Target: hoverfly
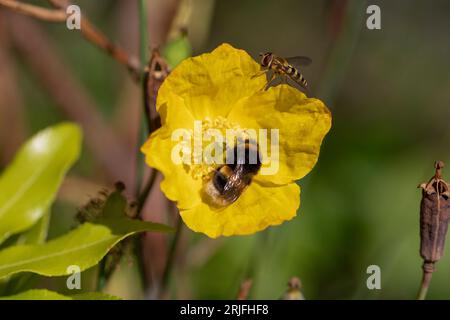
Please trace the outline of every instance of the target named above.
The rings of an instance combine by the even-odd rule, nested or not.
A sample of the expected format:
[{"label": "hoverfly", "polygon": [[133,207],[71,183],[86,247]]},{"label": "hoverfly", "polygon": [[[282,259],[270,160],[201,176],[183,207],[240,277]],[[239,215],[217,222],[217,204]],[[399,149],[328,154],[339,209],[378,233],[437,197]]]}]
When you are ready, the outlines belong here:
[{"label": "hoverfly", "polygon": [[273,71],[273,72],[265,88],[266,90],[273,80],[281,76],[283,81],[286,83],[288,78],[305,89],[307,89],[308,83],[299,70],[299,66],[305,66],[309,65],[313,61],[309,58],[304,56],[299,56],[288,58],[283,58],[276,55],[270,52],[265,53],[260,53],[261,60],[260,62],[261,66],[266,69],[261,73],[265,73],[269,71]]}]

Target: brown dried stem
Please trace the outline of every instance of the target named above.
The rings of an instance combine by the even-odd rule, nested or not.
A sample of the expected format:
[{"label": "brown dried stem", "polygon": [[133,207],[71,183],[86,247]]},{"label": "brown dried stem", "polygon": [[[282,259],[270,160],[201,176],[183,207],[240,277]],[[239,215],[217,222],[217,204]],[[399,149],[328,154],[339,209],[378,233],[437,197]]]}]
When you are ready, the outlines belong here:
[{"label": "brown dried stem", "polygon": [[144,106],[148,132],[149,136],[155,129],[161,125],[157,124],[155,125],[154,121],[158,122],[159,120],[156,115],[156,101],[157,95],[159,88],[169,73],[169,67],[166,61],[160,54],[158,49],[153,49],[152,52],[151,58],[147,67],[144,74],[143,89],[143,94]]},{"label": "brown dried stem", "polygon": [[30,16],[42,20],[52,22],[62,22],[66,20],[67,16],[66,12],[63,10],[54,10],[43,8],[33,5],[12,0],[0,0],[0,4],[16,12]]},{"label": "brown dried stem", "polygon": [[[140,64],[137,58],[128,54],[125,50],[118,46],[108,39],[106,35],[99,30],[83,15],[81,17],[81,32],[85,39],[97,46],[121,64],[126,66],[135,80],[139,81],[141,74],[141,69]],[[47,0],[57,9],[55,10],[46,9],[37,6],[19,2],[14,0],[0,0],[0,4],[18,13],[24,14],[41,20],[55,22],[63,22],[67,20],[66,8],[72,3],[65,0]]]},{"label": "brown dried stem", "polygon": [[[141,74],[141,69],[139,61],[136,57],[132,56],[123,49],[115,44],[111,41],[99,30],[91,23],[89,19],[82,15],[81,18],[81,32],[85,39],[92,43],[104,51],[117,61],[122,64],[126,66],[135,80],[139,81]],[[65,10],[72,2],[65,0],[48,0],[54,7]]]},{"label": "brown dried stem", "polygon": [[82,15],[81,24],[81,31],[84,38],[97,46],[113,57],[117,61],[122,64],[125,65],[130,72],[134,80],[139,81],[141,74],[141,70],[140,65],[136,57],[131,56],[121,48],[112,43],[104,34],[100,31],[86,18]]},{"label": "brown dried stem", "polygon": [[121,180],[127,185],[131,185],[133,178],[133,168],[120,137],[109,127],[102,116],[97,110],[96,104],[85,90],[79,84],[57,54],[49,38],[40,30],[39,26],[32,21],[19,16],[15,16],[8,20],[14,44],[21,53],[32,70],[38,77],[41,85],[47,90],[58,106],[69,118],[80,123],[86,136],[86,143],[102,168],[104,168],[109,177],[110,182]]}]

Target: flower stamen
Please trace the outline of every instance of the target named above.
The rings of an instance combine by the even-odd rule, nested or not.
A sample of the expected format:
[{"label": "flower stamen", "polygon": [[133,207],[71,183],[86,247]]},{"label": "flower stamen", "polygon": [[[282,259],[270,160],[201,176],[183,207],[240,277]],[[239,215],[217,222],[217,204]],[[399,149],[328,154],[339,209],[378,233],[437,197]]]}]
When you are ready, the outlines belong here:
[{"label": "flower stamen", "polygon": [[[217,166],[226,162],[226,150],[235,146],[237,139],[244,139],[247,135],[246,130],[242,129],[239,125],[222,116],[218,116],[213,119],[207,117],[201,120],[201,136],[203,140],[202,147],[200,148],[194,148],[194,151],[191,156],[191,164],[185,166],[185,167],[193,178],[196,179],[208,180],[217,167]],[[210,140],[205,143],[204,138],[206,136],[210,137],[213,130],[220,134],[223,138],[222,141],[218,141],[211,137]],[[210,159],[210,155],[220,158],[219,162]],[[201,159],[200,163],[195,163],[194,159]],[[212,152],[205,152],[208,148],[212,148]],[[216,154],[217,150],[220,150],[220,155]]]}]

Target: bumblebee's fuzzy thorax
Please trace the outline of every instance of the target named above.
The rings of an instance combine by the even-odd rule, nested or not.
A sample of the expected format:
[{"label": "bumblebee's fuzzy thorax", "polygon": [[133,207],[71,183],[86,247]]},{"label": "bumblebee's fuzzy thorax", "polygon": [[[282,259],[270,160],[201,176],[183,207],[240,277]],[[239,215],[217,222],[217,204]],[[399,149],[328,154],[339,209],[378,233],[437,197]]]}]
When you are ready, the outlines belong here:
[{"label": "bumblebee's fuzzy thorax", "polygon": [[[258,172],[261,166],[261,161],[259,157],[259,149],[257,143],[246,140],[244,144],[244,149],[245,151],[243,159],[238,159],[238,147],[236,147],[232,150],[235,160],[233,164],[226,164],[218,167],[212,174],[209,180],[206,182],[204,190],[209,197],[213,205],[221,207],[229,205],[237,200],[245,190],[251,183],[253,178]],[[252,163],[249,159],[254,159],[256,163]]]}]

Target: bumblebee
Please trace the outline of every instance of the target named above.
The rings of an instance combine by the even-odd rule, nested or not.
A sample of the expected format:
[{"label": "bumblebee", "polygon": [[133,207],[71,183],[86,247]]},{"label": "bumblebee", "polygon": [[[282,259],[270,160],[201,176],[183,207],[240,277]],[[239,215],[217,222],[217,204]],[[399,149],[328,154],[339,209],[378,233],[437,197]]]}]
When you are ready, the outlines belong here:
[{"label": "bumblebee", "polygon": [[299,70],[298,66],[305,66],[309,65],[312,61],[309,57],[299,56],[288,58],[283,58],[276,55],[270,52],[266,53],[260,53],[261,60],[260,63],[262,67],[266,69],[262,73],[268,72],[269,70],[273,71],[272,75],[265,88],[267,89],[271,82],[278,76],[282,76],[284,81],[286,82],[288,77],[290,79],[303,88],[307,90],[308,83]]},{"label": "bumblebee", "polygon": [[[224,207],[231,204],[236,201],[251,183],[253,178],[258,172],[261,166],[258,144],[256,142],[246,139],[242,145],[237,144],[231,151],[233,154],[234,163],[222,165],[215,169],[210,179],[206,184],[205,191],[215,206]],[[244,148],[240,153],[238,148]]]}]

